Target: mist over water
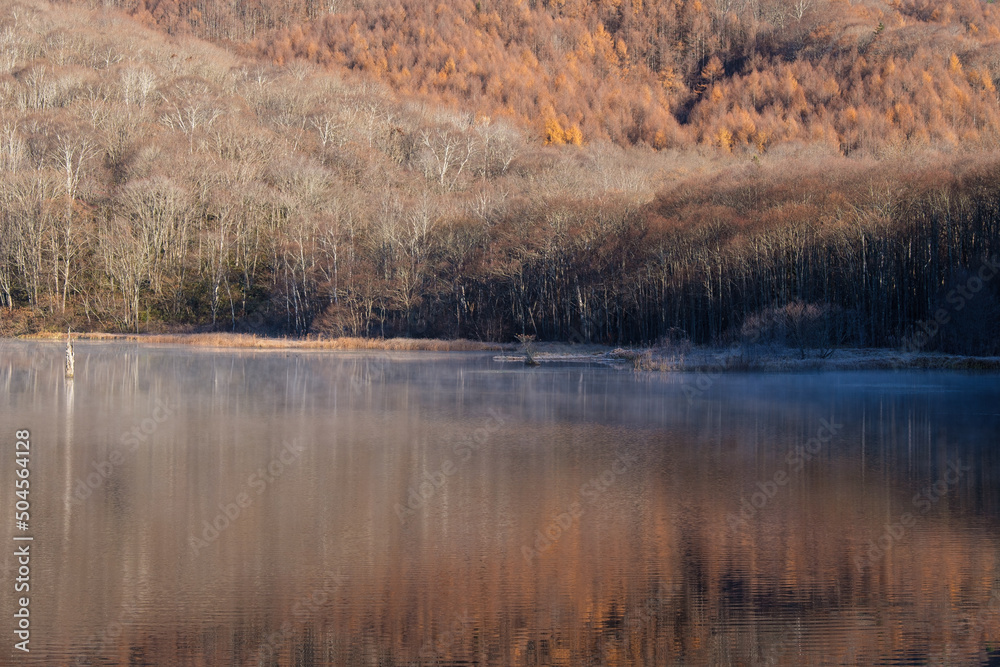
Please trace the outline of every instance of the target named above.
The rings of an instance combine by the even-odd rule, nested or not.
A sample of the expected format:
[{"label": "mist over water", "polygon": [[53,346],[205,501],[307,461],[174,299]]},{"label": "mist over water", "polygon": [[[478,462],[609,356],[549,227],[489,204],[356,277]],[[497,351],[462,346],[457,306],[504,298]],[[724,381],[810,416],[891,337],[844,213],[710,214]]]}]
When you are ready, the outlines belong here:
[{"label": "mist over water", "polygon": [[[237,351],[78,342],[75,381],[63,379],[61,345],[0,341],[0,441],[11,451],[16,429],[31,429],[32,653],[16,656],[18,664],[461,665],[983,664],[1000,660],[1000,377],[932,371],[725,375],[713,380],[678,374],[641,374],[581,364],[527,368],[494,361],[491,354]],[[0,458],[4,581],[14,569],[13,452]],[[5,583],[2,660],[12,657],[14,595]]]}]

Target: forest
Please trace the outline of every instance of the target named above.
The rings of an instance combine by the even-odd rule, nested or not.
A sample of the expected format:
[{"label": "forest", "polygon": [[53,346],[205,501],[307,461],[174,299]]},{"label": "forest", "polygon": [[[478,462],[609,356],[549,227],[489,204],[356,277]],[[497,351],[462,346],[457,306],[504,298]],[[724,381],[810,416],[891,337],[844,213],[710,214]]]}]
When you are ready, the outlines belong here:
[{"label": "forest", "polygon": [[978,1],[893,0],[889,2],[830,0],[473,0],[435,4],[414,0],[325,0],[242,1],[226,0],[114,0],[138,19],[176,34],[189,33],[224,41],[280,66],[298,60],[316,63],[331,71],[363,73],[410,98],[520,122],[549,144],[603,140],[664,149],[708,145],[739,153],[762,152],[785,141],[821,144],[848,155],[859,151],[872,154],[904,143],[954,145],[969,143],[994,147],[999,126],[994,80],[1000,60],[1000,16],[993,3]]},{"label": "forest", "polygon": [[549,340],[631,345],[683,339],[702,344],[778,338],[808,347],[879,346],[973,354],[1000,354],[1000,280],[992,281],[1000,245],[1000,114],[995,83],[1000,71],[1000,20],[992,3],[853,3],[834,0],[627,2],[481,0],[475,3],[254,3],[145,1],[135,4],[4,2],[0,20],[0,336],[50,329],[121,331],[220,330],[289,335],[455,337],[507,341],[522,333]]}]

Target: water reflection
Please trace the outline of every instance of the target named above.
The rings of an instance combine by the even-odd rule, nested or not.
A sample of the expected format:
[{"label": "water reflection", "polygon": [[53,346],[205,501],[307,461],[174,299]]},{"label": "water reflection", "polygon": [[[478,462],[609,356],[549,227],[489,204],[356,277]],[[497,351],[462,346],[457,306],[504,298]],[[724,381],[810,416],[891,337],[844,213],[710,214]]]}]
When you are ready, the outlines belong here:
[{"label": "water reflection", "polygon": [[[981,663],[1000,641],[1000,552],[996,437],[1000,429],[997,377],[919,373],[726,376],[695,401],[687,401],[682,379],[576,367],[528,370],[503,366],[483,354],[421,355],[239,352],[78,343],[73,394],[62,379],[60,346],[0,342],[0,433],[28,426],[33,432],[33,510],[37,512],[33,658],[39,664],[521,665]],[[841,426],[820,443],[821,421]],[[3,595],[0,608],[8,619],[12,599]]]}]

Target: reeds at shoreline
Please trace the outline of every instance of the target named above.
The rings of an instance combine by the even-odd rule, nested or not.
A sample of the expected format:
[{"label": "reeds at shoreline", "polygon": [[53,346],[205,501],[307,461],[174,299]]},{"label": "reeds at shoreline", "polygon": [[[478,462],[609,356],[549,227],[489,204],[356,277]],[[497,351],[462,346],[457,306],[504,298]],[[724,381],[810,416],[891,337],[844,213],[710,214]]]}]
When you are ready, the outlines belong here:
[{"label": "reeds at shoreline", "polygon": [[[394,351],[431,351],[440,352],[463,351],[491,351],[502,350],[512,347],[498,343],[490,343],[460,339],[453,340],[397,338],[384,339],[352,337],[324,338],[311,337],[305,338],[270,338],[249,334],[213,332],[207,333],[171,334],[74,333],[77,340],[132,342],[207,347],[267,349],[379,350]],[[27,340],[59,340],[63,334],[44,332],[20,337]]]}]

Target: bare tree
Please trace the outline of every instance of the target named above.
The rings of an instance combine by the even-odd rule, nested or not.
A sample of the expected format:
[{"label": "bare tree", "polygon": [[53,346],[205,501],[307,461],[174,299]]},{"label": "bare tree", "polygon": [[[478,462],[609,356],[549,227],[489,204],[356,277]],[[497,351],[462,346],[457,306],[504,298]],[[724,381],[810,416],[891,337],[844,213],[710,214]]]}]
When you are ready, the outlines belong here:
[{"label": "bare tree", "polygon": [[7,26],[0,31],[0,70],[9,71],[13,69],[21,59],[22,44],[20,39],[14,26]]},{"label": "bare tree", "polygon": [[[12,293],[15,276],[15,245],[17,240],[13,217],[7,207],[3,206],[0,212],[0,307],[5,307],[9,310],[13,308],[13,298]],[[0,187],[2,187],[2,181],[0,181]],[[4,201],[0,197],[0,202]]]},{"label": "bare tree", "polygon": [[235,327],[235,315],[232,294],[229,288],[228,275],[233,242],[234,212],[233,203],[224,196],[215,197],[215,210],[213,217],[214,228],[204,229],[203,253],[209,285],[209,299],[212,316],[212,326],[216,326],[218,312],[221,300],[220,288],[225,284],[229,300],[233,323]]},{"label": "bare tree", "polygon": [[188,137],[190,154],[194,152],[194,142],[197,131],[210,128],[223,112],[214,95],[212,87],[208,82],[195,78],[184,78],[174,84],[168,94],[161,94],[164,103],[169,109],[161,118],[161,122],[168,128],[180,131]]},{"label": "bare tree", "polygon": [[123,190],[119,200],[121,213],[128,216],[132,224],[130,232],[141,238],[146,249],[147,257],[143,267],[151,288],[156,295],[162,294],[164,277],[169,272],[177,281],[176,289],[182,289],[184,264],[190,225],[194,212],[188,193],[171,179],[155,178],[132,182]]},{"label": "bare tree", "polygon": [[482,161],[481,174],[483,178],[494,179],[506,175],[511,164],[518,154],[520,146],[524,145],[525,141],[523,136],[505,121],[493,121],[485,119],[476,125],[476,133],[479,138]]},{"label": "bare tree", "polygon": [[59,225],[52,236],[54,274],[56,293],[59,294],[61,311],[65,312],[68,293],[74,265],[74,261],[80,249],[77,229],[74,223],[77,192],[80,184],[82,168],[87,160],[96,153],[96,144],[91,138],[82,132],[69,130],[56,134],[52,157],[62,172],[63,184],[64,212]]},{"label": "bare tree", "polygon": [[14,263],[20,275],[31,305],[41,306],[44,268],[49,260],[46,249],[51,247],[50,240],[54,230],[55,204],[57,198],[58,182],[49,169],[26,170],[11,178],[0,195],[5,198],[4,207],[10,221],[9,233],[13,242]]},{"label": "bare tree", "polygon": [[478,138],[472,132],[462,132],[446,127],[440,127],[436,129],[421,131],[421,142],[425,149],[424,162],[425,175],[438,183],[440,187],[446,190],[453,190],[460,176],[472,159],[479,146]]},{"label": "bare tree", "polygon": [[333,144],[341,145],[346,141],[348,128],[354,125],[356,121],[356,111],[348,109],[346,113],[335,112],[328,109],[323,110],[308,117],[309,125],[316,131],[323,149]]},{"label": "bare tree", "polygon": [[136,223],[115,215],[99,233],[99,250],[106,274],[111,282],[111,290],[120,292],[122,296],[122,321],[125,328],[138,331],[139,325],[140,301],[143,282],[148,278],[150,263],[150,254],[143,231]]},{"label": "bare tree", "polygon": [[14,124],[10,123],[0,129],[0,170],[15,173],[26,164],[28,152],[26,143]]},{"label": "bare tree", "polygon": [[120,77],[119,93],[123,103],[127,106],[135,105],[144,108],[156,87],[157,79],[155,73],[149,68],[144,66],[128,65],[122,71]]},{"label": "bare tree", "polygon": [[318,284],[316,278],[318,228],[317,221],[311,215],[294,215],[285,228],[279,257],[280,284],[282,289],[289,322],[296,333],[306,333],[316,313]]}]

